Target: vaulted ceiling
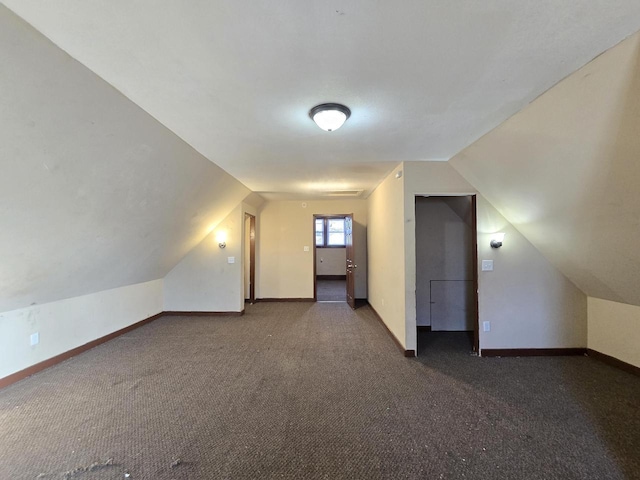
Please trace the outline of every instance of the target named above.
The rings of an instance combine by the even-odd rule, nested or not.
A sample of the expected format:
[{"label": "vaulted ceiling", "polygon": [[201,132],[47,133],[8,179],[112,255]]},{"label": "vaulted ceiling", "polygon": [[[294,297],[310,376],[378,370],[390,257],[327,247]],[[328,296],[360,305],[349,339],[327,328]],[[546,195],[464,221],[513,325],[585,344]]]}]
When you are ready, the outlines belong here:
[{"label": "vaulted ceiling", "polygon": [[[363,0],[258,1],[58,0],[2,0],[11,9],[198,151],[256,192],[305,192],[344,190],[371,190],[398,161],[446,160],[515,113],[554,84],[640,28],[640,3],[636,0],[463,0],[452,2],[405,0],[401,3]],[[341,130],[331,133],[320,131],[307,116],[310,107],[328,101],[342,102],[352,109],[352,116]]]},{"label": "vaulted ceiling", "polygon": [[250,192],[245,186],[203,157],[121,94],[0,6],[0,62],[3,66],[0,78],[0,312],[155,279],[161,278]]},{"label": "vaulted ceiling", "polygon": [[640,32],[583,67],[517,114],[449,161],[471,183],[560,270],[588,295],[619,302],[640,305],[640,250],[637,245],[640,238]]},{"label": "vaulted ceiling", "polygon": [[[270,197],[312,196],[338,190],[360,190],[365,197],[399,161],[448,160],[577,285],[591,295],[640,305],[632,286],[639,284],[640,262],[629,240],[639,237],[640,200],[634,192],[640,146],[634,140],[638,97],[632,39],[617,45],[640,29],[640,3],[636,0],[503,0],[444,2],[408,0],[401,3],[360,1],[257,1],[3,0],[0,10],[0,150],[0,251],[4,252],[0,277],[0,311],[162,277],[252,190]],[[308,117],[310,107],[331,100],[349,105],[353,114],[343,128],[331,134],[318,129]],[[609,49],[583,76],[560,81]],[[602,255],[608,245],[618,253]]]}]

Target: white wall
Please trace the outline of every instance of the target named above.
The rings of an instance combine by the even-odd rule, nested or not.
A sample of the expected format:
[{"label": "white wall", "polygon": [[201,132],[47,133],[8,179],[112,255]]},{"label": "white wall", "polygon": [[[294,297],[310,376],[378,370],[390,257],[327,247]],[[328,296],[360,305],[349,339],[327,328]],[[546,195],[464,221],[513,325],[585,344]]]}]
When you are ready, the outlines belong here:
[{"label": "white wall", "polygon": [[346,275],[346,248],[316,248],[316,275]]},{"label": "white wall", "polygon": [[[473,276],[475,259],[473,233],[470,223],[464,221],[471,217],[471,202],[469,197],[435,197],[416,197],[415,211],[416,219],[416,318],[418,326],[432,326],[432,330],[472,330],[476,314]],[[433,286],[448,286],[446,292],[458,294],[456,305],[460,308],[447,312],[451,314],[456,313],[455,318],[451,315],[440,317],[435,321],[431,318],[432,306],[437,307],[430,302],[446,300],[443,298],[431,299],[431,281],[452,282]],[[455,212],[448,203],[454,204],[458,207]],[[435,309],[444,313],[443,309]],[[448,199],[456,201],[449,203]]]},{"label": "white wall", "polygon": [[[587,343],[587,321],[586,296],[562,274],[478,193],[477,197],[478,249],[478,262],[487,259],[494,259],[494,272],[479,272],[479,321],[491,321],[491,332],[480,332],[480,348],[562,348],[585,347]],[[369,199],[370,218],[369,233],[370,269],[369,300],[391,330],[409,351],[416,349],[416,300],[415,213],[414,204],[416,195],[466,195],[477,193],[447,162],[405,162],[396,170],[403,170],[402,179],[395,179],[393,173],[383,181]],[[506,232],[505,246],[496,250],[489,247],[490,233]]]},{"label": "white wall", "polygon": [[640,307],[589,297],[588,302],[588,348],[613,357],[640,368]]},{"label": "white wall", "polygon": [[406,336],[406,323],[404,235],[404,177],[395,178],[396,172],[401,171],[401,167],[395,169],[381,182],[368,199],[368,228],[367,232],[369,269],[368,282],[369,292],[368,301],[376,311],[399,342],[403,345],[407,345]]},{"label": "white wall", "polygon": [[[245,212],[255,214],[255,208],[243,203],[238,205],[203,241],[180,261],[164,279],[164,311],[240,312],[244,309],[245,289],[244,275],[245,241],[244,231],[245,225]],[[226,249],[219,248],[218,236],[222,231],[226,237]],[[234,257],[234,263],[229,263],[229,257]]]},{"label": "white wall", "polygon": [[[313,251],[315,243],[313,215],[347,214],[352,213],[354,217],[353,232],[355,262],[358,266],[355,276],[355,288],[356,298],[367,298],[367,200],[328,200],[268,201],[263,205],[259,215],[258,228],[259,269],[256,294],[257,298],[313,298]],[[304,251],[305,246],[309,246],[309,251]]]},{"label": "white wall", "polygon": [[[127,286],[45,304],[33,306],[6,312],[0,314],[0,379],[48,359],[159,313],[162,311],[162,279],[149,282]],[[35,346],[30,346],[30,335],[38,331],[40,342]]]}]

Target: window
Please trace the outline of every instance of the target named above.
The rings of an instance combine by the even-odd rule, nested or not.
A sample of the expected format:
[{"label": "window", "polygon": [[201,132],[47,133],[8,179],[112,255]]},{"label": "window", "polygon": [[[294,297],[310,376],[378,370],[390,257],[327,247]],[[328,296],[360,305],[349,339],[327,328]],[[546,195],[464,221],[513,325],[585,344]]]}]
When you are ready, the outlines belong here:
[{"label": "window", "polygon": [[345,247],[345,218],[320,217],[315,219],[315,239],[317,247]]},{"label": "window", "polygon": [[327,219],[327,232],[328,232],[326,244],[328,246],[345,246],[345,218],[339,219]]},{"label": "window", "polygon": [[316,246],[324,246],[324,221],[325,219],[320,218],[316,218],[315,221],[315,238],[316,238],[315,242]]}]

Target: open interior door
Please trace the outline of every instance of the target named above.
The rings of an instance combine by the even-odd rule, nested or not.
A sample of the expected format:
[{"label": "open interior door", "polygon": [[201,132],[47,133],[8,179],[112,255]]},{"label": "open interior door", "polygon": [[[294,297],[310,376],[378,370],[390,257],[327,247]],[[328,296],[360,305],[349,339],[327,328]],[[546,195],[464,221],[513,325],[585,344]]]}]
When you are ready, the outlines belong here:
[{"label": "open interior door", "polygon": [[353,262],[355,262],[353,242],[353,214],[345,215],[345,235],[346,257],[346,284],[347,302],[352,309],[355,309],[355,270],[358,266]]}]

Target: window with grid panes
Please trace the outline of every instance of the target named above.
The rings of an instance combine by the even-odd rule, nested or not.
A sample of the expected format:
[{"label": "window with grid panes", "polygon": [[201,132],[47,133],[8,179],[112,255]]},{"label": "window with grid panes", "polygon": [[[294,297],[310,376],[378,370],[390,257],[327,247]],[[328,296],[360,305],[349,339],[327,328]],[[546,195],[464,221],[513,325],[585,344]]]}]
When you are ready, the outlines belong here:
[{"label": "window with grid panes", "polygon": [[315,219],[315,229],[316,247],[344,247],[346,243],[345,240],[345,218],[320,217]]}]

